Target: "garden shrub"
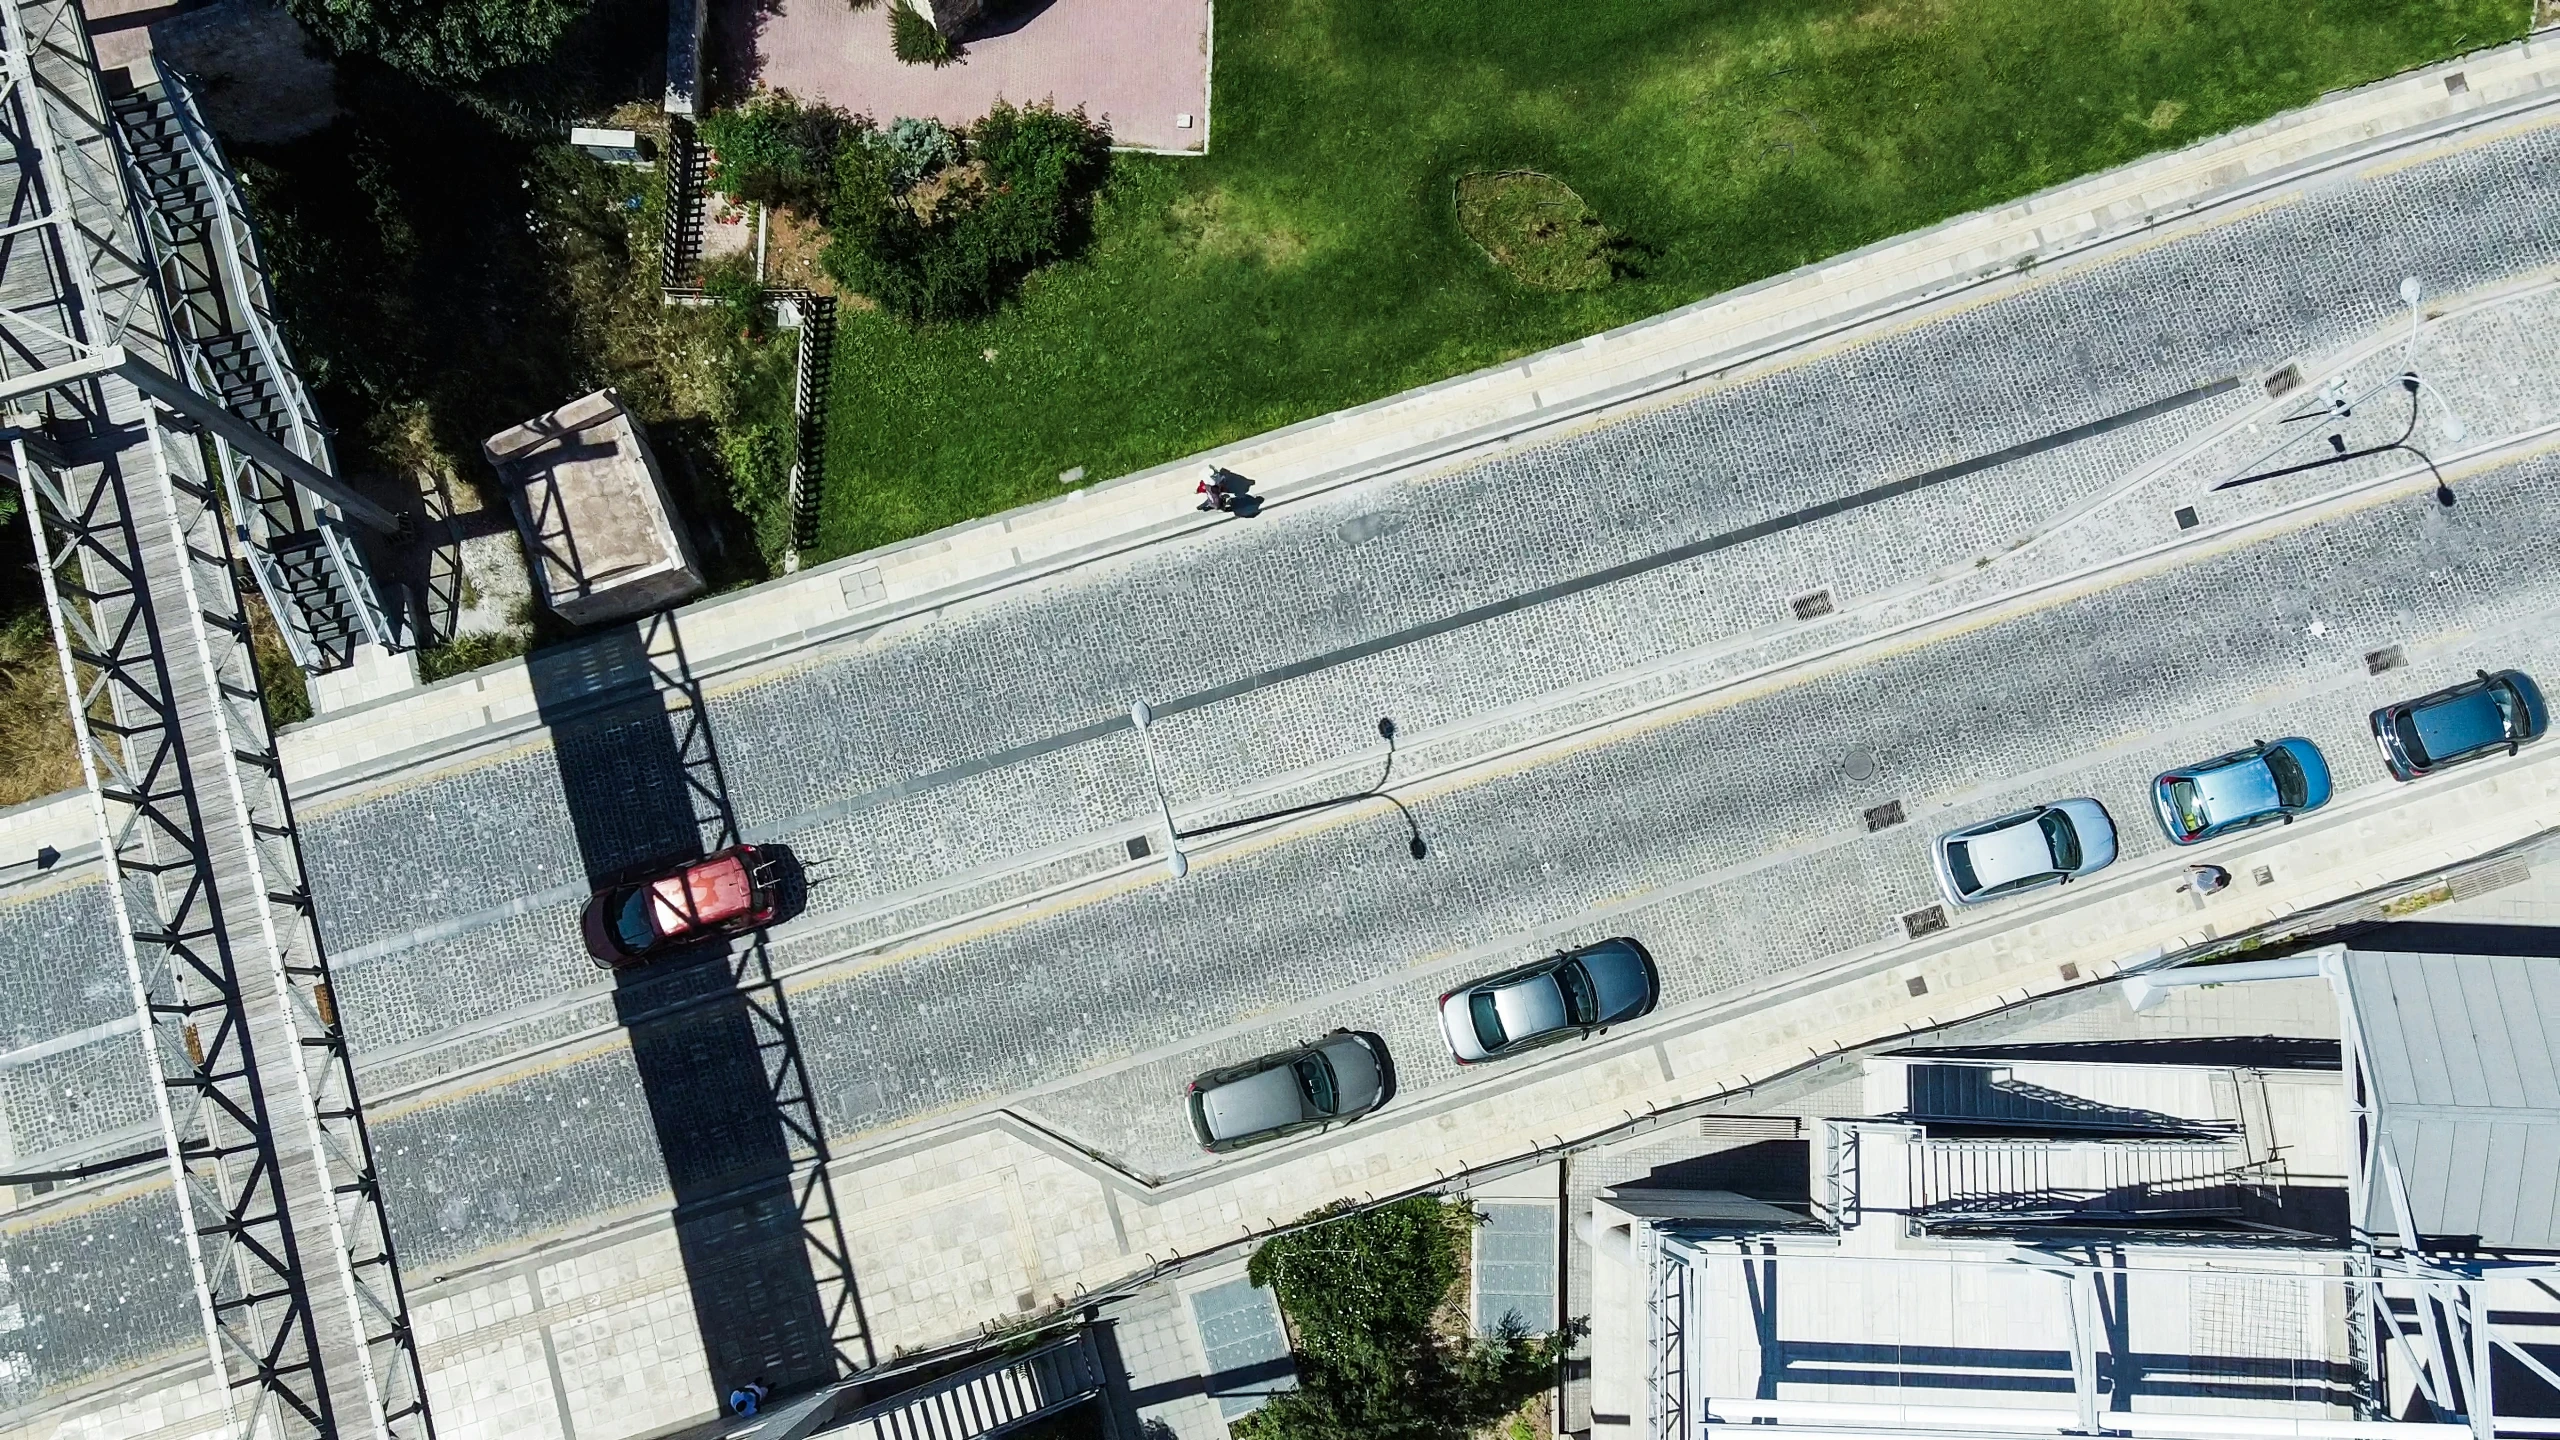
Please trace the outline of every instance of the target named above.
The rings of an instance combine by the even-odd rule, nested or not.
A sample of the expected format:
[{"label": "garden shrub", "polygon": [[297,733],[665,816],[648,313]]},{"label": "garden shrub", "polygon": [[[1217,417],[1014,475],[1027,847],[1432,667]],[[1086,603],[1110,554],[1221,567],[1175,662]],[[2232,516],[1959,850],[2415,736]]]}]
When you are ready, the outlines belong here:
[{"label": "garden shrub", "polygon": [[950,38],[935,25],[929,17],[917,11],[908,0],[892,0],[888,8],[893,54],[901,63],[924,64],[939,68],[955,62],[957,52]]},{"label": "garden shrub", "polygon": [[711,182],[723,193],[737,200],[777,205],[814,218],[819,215],[831,183],[835,156],[850,141],[860,141],[872,130],[871,121],[828,106],[804,104],[787,92],[772,92],[739,109],[717,112],[703,120],[699,132],[718,158]]},{"label": "garden shrub", "polygon": [[769,332],[772,315],[764,299],[763,287],[755,276],[752,265],[743,255],[731,255],[706,266],[702,278],[702,288],[705,294],[750,342],[760,342]]},{"label": "garden shrub", "polygon": [[826,266],[839,282],[910,321],[953,320],[987,313],[1027,272],[1078,249],[1088,234],[1091,197],[1109,168],[1109,131],[1079,110],[1062,112],[1047,104],[1021,109],[1000,102],[962,138],[963,164],[945,166],[920,183],[901,184],[902,153],[887,145],[851,144],[839,149]]},{"label": "garden shrub", "polygon": [[863,142],[882,153],[889,163],[893,183],[900,192],[912,187],[917,181],[962,161],[963,151],[960,135],[938,119],[899,117],[884,129],[865,133]]},{"label": "garden shrub", "polygon": [[1299,1357],[1299,1389],[1282,1393],[1234,1427],[1241,1440],[1468,1440],[1550,1384],[1573,1331],[1530,1337],[1512,1322],[1490,1337],[1444,1333],[1437,1323],[1459,1289],[1477,1216],[1466,1201],[1421,1195],[1363,1211],[1342,1203],[1309,1217],[1319,1223],[1263,1243],[1249,1261],[1248,1278],[1273,1290],[1291,1325]]}]

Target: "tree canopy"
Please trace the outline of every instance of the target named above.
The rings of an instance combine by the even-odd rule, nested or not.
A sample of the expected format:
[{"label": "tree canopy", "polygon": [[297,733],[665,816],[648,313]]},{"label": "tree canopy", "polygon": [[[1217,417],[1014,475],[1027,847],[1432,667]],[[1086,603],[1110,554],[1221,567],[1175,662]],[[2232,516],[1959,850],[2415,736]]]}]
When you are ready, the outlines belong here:
[{"label": "tree canopy", "polygon": [[496,70],[545,58],[594,0],[287,0],[292,13],[322,41],[340,52],[372,56],[424,79],[447,83],[474,81]]},{"label": "tree canopy", "polygon": [[1462,1280],[1475,1213],[1468,1203],[1422,1195],[1364,1211],[1338,1206],[1312,1216],[1321,1222],[1262,1244],[1248,1263],[1252,1283],[1273,1289],[1295,1332],[1300,1388],[1277,1396],[1236,1427],[1245,1440],[1466,1440],[1550,1385],[1573,1331],[1531,1337],[1512,1324],[1489,1336],[1470,1336],[1436,1323]]}]

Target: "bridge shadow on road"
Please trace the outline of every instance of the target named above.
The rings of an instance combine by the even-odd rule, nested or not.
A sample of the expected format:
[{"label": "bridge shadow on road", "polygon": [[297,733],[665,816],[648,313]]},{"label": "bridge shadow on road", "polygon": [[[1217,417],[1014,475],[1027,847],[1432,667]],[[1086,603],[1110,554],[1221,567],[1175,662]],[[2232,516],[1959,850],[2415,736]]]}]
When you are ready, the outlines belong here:
[{"label": "bridge shadow on road", "polygon": [[[784,996],[761,935],[705,944],[617,974],[615,997],[673,1194],[680,1253],[717,1397],[753,1378],[785,1393],[875,1364],[826,1169],[827,1148]],[[689,669],[675,616],[663,614],[527,657],[533,688],[552,741],[588,880],[596,889],[641,878],[738,842],[738,831],[698,682]],[[640,675],[654,678],[656,697],[632,697],[628,685]]]}]

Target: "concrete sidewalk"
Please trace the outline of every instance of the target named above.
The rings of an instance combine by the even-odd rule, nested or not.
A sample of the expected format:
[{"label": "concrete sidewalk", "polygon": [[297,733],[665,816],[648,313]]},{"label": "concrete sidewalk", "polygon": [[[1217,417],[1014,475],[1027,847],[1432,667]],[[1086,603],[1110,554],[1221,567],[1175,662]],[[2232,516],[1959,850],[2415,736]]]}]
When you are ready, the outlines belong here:
[{"label": "concrete sidewalk", "polygon": [[[2033,266],[2148,237],[2201,212],[2245,205],[2307,175],[2417,158],[2433,140],[2504,120],[2544,124],[2560,106],[2560,43],[2545,36],[2361,88],[2247,129],[1910,235],[1526,359],[1299,424],[1224,449],[703,602],[681,612],[697,680],[779,668],[894,621],[1228,522],[1192,510],[1198,466],[1210,460],[1254,477],[1273,505],[1464,458],[1746,372],[1760,363],[1833,344],[2007,279]],[[299,797],[537,732],[541,726],[525,663],[513,660],[437,684],[364,699],[285,731],[279,741]],[[600,667],[584,684],[598,701],[645,686],[647,677]]]}]

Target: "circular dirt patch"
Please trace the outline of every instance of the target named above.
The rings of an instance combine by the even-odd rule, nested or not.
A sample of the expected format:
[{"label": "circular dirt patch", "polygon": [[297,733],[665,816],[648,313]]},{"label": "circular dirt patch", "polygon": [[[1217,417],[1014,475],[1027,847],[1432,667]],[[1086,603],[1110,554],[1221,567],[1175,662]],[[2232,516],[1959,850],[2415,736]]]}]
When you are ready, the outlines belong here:
[{"label": "circular dirt patch", "polygon": [[1460,226],[1499,267],[1521,283],[1537,288],[1562,291],[1595,289],[1608,283],[1613,274],[1611,256],[1619,242],[1569,186],[1550,176],[1527,170],[1471,174],[1457,180],[1456,207]]}]

